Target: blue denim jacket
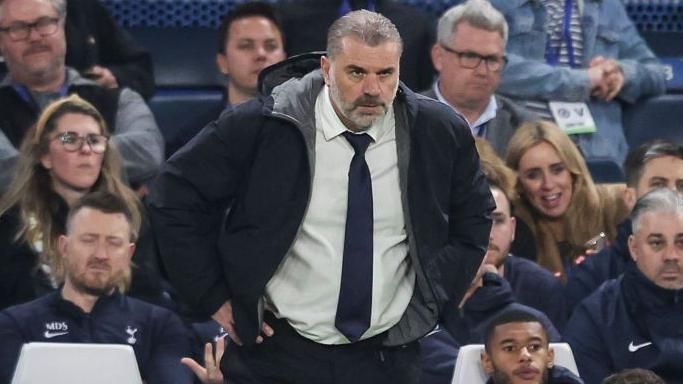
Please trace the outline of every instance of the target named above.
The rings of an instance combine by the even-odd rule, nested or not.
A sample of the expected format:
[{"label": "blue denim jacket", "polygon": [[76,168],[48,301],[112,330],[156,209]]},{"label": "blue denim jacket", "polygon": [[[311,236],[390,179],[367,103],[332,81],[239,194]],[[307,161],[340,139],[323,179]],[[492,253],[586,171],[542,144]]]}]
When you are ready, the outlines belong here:
[{"label": "blue denim jacket", "polygon": [[[582,14],[584,45],[584,59],[581,68],[554,67],[545,63],[546,34],[544,29],[546,12],[540,0],[491,0],[492,4],[503,13],[509,25],[509,37],[506,50],[509,62],[503,73],[498,92],[517,99],[587,102],[599,131],[593,134],[583,134],[578,137],[578,144],[587,157],[608,157],[621,164],[628,150],[622,127],[621,103],[633,103],[642,97],[665,93],[665,74],[663,68],[631,22],[620,0],[577,0]],[[586,69],[592,58],[599,56],[617,59],[624,73],[625,83],[615,101],[607,102],[590,97],[590,82]]]}]

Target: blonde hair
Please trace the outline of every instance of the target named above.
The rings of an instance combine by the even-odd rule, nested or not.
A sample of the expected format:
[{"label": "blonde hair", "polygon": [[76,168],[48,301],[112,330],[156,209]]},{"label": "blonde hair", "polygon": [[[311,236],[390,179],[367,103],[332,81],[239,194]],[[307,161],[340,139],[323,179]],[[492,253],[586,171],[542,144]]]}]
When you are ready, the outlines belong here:
[{"label": "blonde hair", "polygon": [[594,183],[582,155],[566,133],[552,123],[543,121],[522,124],[509,141],[506,161],[508,166],[518,171],[521,158],[531,148],[544,142],[552,146],[572,177],[572,196],[567,210],[561,219],[562,223],[562,231],[559,240],[551,230],[550,220],[538,213],[528,200],[518,177],[515,188],[518,195],[515,202],[516,215],[528,225],[535,236],[538,263],[554,273],[559,272],[563,279],[566,277],[560,253],[557,245],[558,241],[566,241],[570,247],[569,261],[574,262],[577,257],[585,252],[584,243],[601,232],[605,233],[610,241],[615,240],[617,223],[626,216],[626,210],[618,189],[623,190],[623,186],[609,187],[597,187]]},{"label": "blonde hair", "polygon": [[[52,276],[59,284],[64,281],[64,266],[58,248],[58,239],[65,231],[54,219],[62,202],[61,197],[53,190],[51,175],[42,165],[41,158],[49,151],[50,135],[56,128],[61,118],[67,114],[78,114],[92,117],[99,126],[103,135],[109,135],[105,120],[94,106],[76,95],[72,95],[54,102],[47,106],[36,122],[26,133],[21,145],[19,158],[14,178],[5,194],[0,200],[0,215],[4,215],[13,207],[18,206],[21,224],[15,240],[22,240],[32,246],[40,241],[44,245],[39,259],[50,267]],[[106,191],[120,196],[130,207],[133,219],[132,225],[135,241],[140,227],[141,219],[141,205],[135,194],[121,179],[121,161],[118,151],[110,141],[104,154],[99,176],[89,191]],[[124,290],[130,283],[130,272],[119,286]]]}]

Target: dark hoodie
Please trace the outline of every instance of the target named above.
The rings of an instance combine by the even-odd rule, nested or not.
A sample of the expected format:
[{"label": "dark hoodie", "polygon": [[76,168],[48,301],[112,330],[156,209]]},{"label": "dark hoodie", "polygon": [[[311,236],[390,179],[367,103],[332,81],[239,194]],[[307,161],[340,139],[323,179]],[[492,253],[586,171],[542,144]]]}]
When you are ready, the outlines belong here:
[{"label": "dark hoodie", "polygon": [[606,283],[579,305],[567,325],[565,336],[573,351],[581,375],[587,383],[598,383],[610,374],[629,368],[642,368],[652,370],[670,384],[683,383],[683,305],[682,290],[665,289],[658,286],[642,274],[634,263],[629,263],[621,277]]},{"label": "dark hoodie", "polygon": [[473,344],[482,344],[487,323],[498,315],[509,310],[522,310],[530,312],[539,318],[548,332],[550,342],[560,341],[560,334],[545,314],[533,308],[515,302],[513,294],[509,284],[505,279],[494,273],[486,273],[483,277],[483,285],[468,300],[462,309],[455,308],[445,313],[444,324],[420,340],[422,359],[421,363],[422,367],[421,384],[447,384],[451,382],[455,364],[460,345]]},{"label": "dark hoodie", "polygon": [[617,236],[613,244],[594,255],[588,258],[582,263],[571,269],[567,279],[565,291],[567,308],[567,312],[571,313],[576,306],[585,298],[595,291],[602,284],[608,280],[616,278],[624,272],[626,265],[631,264],[632,260],[628,247],[628,237],[632,234],[630,218],[618,225],[618,231]]}]

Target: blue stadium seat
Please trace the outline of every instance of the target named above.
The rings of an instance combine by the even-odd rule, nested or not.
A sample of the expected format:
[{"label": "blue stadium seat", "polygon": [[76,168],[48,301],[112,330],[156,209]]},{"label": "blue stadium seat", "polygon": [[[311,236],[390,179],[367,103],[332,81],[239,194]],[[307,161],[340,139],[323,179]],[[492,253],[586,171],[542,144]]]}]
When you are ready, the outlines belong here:
[{"label": "blue stadium seat", "polygon": [[629,105],[624,111],[623,122],[625,134],[628,144],[633,148],[647,141],[658,138],[667,139],[683,145],[683,95],[677,94],[667,94],[660,96],[643,100],[633,105]]},{"label": "blue stadium seat", "polygon": [[592,158],[585,161],[595,183],[622,183],[626,180],[624,174],[619,164],[608,158]]},{"label": "blue stadium seat", "polygon": [[166,142],[166,156],[169,157],[207,124],[218,118],[225,106],[222,90],[188,89],[184,90],[178,89],[159,89],[150,100],[149,104]]}]

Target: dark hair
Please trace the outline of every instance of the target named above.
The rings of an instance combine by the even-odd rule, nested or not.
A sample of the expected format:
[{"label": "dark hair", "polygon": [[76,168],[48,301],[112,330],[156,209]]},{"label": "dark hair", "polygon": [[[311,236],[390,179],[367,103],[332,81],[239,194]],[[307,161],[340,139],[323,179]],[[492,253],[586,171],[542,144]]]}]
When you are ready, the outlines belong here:
[{"label": "dark hair", "polygon": [[485,328],[484,339],[485,348],[488,353],[489,349],[489,344],[497,327],[503,325],[513,323],[536,323],[540,324],[547,341],[548,339],[547,330],[542,321],[534,314],[528,311],[516,309],[504,311],[496,316],[486,324]]},{"label": "dark hair", "polygon": [[623,167],[627,185],[630,187],[636,187],[642,175],[645,165],[650,161],[654,159],[669,156],[683,160],[683,146],[674,143],[669,141],[658,139],[643,144],[629,152],[624,162]]},{"label": "dark hair", "polygon": [[633,369],[628,369],[612,375],[606,378],[602,382],[602,384],[666,384],[666,382],[652,371],[644,369],[637,368]]},{"label": "dark hair", "polygon": [[230,25],[237,20],[252,17],[262,17],[267,19],[273,23],[280,33],[282,37],[282,42],[284,46],[284,34],[279,16],[274,8],[270,4],[258,1],[257,1],[240,4],[226,14],[222,20],[219,30],[218,53],[225,54],[225,46],[229,36]]},{"label": "dark hair", "polygon": [[85,208],[90,208],[108,214],[123,214],[130,227],[130,240],[135,241],[137,234],[138,228],[133,228],[133,212],[131,208],[123,198],[106,191],[96,191],[85,195],[80,199],[70,208],[66,223],[67,233],[69,233],[72,220],[75,215],[81,210]]}]

